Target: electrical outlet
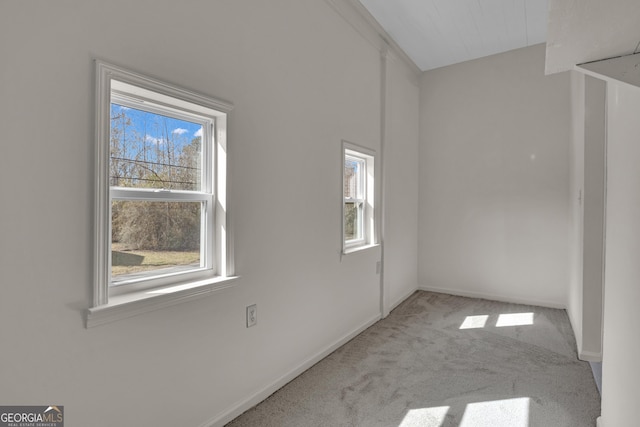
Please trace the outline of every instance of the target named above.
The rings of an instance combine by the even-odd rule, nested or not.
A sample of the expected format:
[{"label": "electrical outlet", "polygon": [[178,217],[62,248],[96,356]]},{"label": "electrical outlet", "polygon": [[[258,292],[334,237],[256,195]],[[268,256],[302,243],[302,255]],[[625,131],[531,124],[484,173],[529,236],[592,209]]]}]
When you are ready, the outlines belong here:
[{"label": "electrical outlet", "polygon": [[381,261],[377,261],[376,264],[376,274],[380,274],[381,270]]},{"label": "electrical outlet", "polygon": [[258,305],[255,304],[248,306],[246,308],[246,327],[248,328],[256,325],[257,323],[257,306]]}]

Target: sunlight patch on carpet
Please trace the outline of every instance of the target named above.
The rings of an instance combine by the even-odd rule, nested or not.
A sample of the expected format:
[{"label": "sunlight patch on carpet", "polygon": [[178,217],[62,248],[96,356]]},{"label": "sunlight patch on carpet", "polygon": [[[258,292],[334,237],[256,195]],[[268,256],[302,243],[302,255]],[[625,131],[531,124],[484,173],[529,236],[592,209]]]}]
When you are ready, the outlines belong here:
[{"label": "sunlight patch on carpet", "polygon": [[526,313],[513,313],[503,314],[499,315],[496,325],[496,327],[516,326],[529,325],[534,325],[534,312],[528,312]]},{"label": "sunlight patch on carpet", "polygon": [[399,426],[397,427],[439,427],[443,424],[450,406],[441,406],[443,407],[421,408],[409,410]]},{"label": "sunlight patch on carpet", "polygon": [[523,398],[518,398],[492,401],[469,403],[466,408],[461,421],[459,427],[529,427],[529,411],[530,399],[527,397]]},{"label": "sunlight patch on carpet", "polygon": [[477,315],[473,316],[467,316],[459,328],[460,329],[467,329],[484,328],[488,319],[489,315]]}]

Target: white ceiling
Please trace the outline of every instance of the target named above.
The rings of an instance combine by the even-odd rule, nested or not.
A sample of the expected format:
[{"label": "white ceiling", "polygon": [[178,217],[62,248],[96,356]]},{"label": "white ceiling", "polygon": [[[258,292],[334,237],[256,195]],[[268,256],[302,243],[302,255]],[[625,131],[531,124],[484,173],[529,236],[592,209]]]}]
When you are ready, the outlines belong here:
[{"label": "white ceiling", "polygon": [[547,20],[547,0],[359,0],[392,38],[416,64],[423,71],[511,50],[544,42],[546,38]]}]

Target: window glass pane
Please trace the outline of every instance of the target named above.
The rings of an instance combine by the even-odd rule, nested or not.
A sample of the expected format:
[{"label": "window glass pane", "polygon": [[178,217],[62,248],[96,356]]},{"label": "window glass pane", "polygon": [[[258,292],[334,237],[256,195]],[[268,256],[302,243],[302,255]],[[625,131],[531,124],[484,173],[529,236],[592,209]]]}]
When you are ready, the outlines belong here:
[{"label": "window glass pane", "polygon": [[116,283],[122,281],[199,268],[203,266],[201,258],[201,228],[202,202],[177,202],[131,201],[116,200],[112,202],[112,281]]},{"label": "window glass pane", "polygon": [[363,207],[363,203],[359,202],[345,202],[344,208],[345,222],[344,229],[345,237],[344,235],[346,241],[354,240],[362,238],[362,229]]},{"label": "window glass pane", "polygon": [[201,191],[202,125],[187,121],[111,103],[110,148],[110,186],[145,188],[158,188]]},{"label": "window glass pane", "polygon": [[364,160],[349,156],[345,156],[344,185],[344,195],[345,199],[359,199],[363,198],[363,187],[362,182],[363,178],[362,176],[364,169]]}]

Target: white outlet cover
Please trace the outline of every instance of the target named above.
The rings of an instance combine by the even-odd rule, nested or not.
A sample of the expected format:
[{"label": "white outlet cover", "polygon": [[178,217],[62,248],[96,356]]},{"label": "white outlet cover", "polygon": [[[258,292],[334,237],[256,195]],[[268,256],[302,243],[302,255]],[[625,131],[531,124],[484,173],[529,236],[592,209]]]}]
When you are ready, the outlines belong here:
[{"label": "white outlet cover", "polygon": [[255,304],[248,306],[246,308],[246,327],[248,328],[256,325],[257,323],[257,306],[258,305]]}]

